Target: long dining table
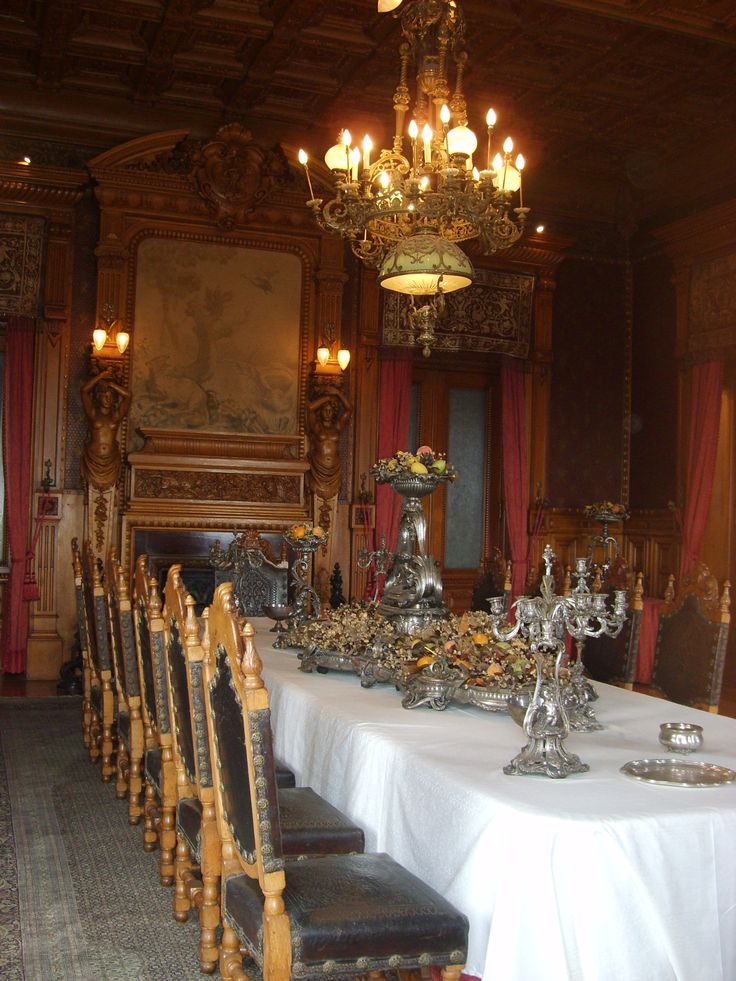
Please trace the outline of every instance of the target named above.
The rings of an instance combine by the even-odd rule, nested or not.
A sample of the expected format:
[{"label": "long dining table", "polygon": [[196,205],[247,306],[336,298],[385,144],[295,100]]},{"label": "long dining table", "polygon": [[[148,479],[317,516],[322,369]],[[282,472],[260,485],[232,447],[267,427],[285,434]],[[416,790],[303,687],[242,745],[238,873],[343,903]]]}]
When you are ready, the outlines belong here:
[{"label": "long dining table", "polygon": [[273,649],[271,621],[255,620],[256,642],[270,695],[276,752],[296,773],[298,784],[309,785],[365,828],[367,850],[385,851],[441,893],[469,917],[470,927],[466,972],[489,981],[723,981],[736,978],[736,783],[701,789],[642,783],[620,772],[626,761],[667,756],[658,741],[660,722],[698,722],[705,729],[703,750],[689,758],[736,768],[736,721],[607,685],[597,685],[596,713],[603,730],[570,734],[565,745],[590,765],[590,771],[559,780],[538,776],[507,776],[501,769],[523,746],[524,734],[509,716],[454,704],[441,713],[424,707],[406,711],[392,684],[362,690],[357,676],[344,672],[302,673],[296,651]]}]

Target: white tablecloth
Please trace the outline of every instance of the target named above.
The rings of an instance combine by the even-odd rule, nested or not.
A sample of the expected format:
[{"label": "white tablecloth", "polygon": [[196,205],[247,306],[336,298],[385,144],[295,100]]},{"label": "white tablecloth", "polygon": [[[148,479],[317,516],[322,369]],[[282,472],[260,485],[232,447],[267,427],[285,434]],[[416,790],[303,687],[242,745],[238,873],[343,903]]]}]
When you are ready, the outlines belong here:
[{"label": "white tablecloth", "polygon": [[277,754],[295,771],[298,783],[313,788],[366,829],[366,850],[385,851],[439,891],[470,918],[468,972],[492,981],[724,981],[736,978],[736,784],[702,790],[643,784],[618,772],[627,760],[665,755],[657,740],[660,721],[695,721],[704,726],[704,751],[691,757],[736,767],[736,721],[600,684],[596,710],[605,731],[569,735],[566,745],[590,765],[590,772],[558,781],[540,777],[503,775],[502,768],[524,744],[523,733],[509,717],[466,707],[403,710],[398,693],[389,685],[363,691],[356,676],[341,673],[303,674],[294,651],[273,651],[266,621],[256,621],[257,643],[270,693]]}]

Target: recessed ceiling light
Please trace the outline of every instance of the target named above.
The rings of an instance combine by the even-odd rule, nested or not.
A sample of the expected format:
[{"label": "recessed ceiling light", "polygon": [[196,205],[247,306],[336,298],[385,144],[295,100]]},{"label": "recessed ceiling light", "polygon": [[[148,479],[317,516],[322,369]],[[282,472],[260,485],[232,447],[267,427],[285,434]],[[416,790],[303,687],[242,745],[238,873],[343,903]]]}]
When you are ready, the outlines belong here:
[{"label": "recessed ceiling light", "polygon": [[536,226],[536,232],[538,233],[542,233],[545,231],[545,227],[543,224],[539,224],[541,225]]},{"label": "recessed ceiling light", "polygon": [[17,161],[21,164],[26,165],[30,165],[31,163],[31,159],[30,157],[26,155],[19,161]]}]

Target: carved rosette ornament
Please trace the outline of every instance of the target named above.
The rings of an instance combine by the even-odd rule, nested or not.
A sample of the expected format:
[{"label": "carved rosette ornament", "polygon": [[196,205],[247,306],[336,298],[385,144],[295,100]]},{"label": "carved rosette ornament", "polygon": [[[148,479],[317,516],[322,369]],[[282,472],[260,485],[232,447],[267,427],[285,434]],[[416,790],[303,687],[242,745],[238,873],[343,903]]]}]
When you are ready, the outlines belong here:
[{"label": "carved rosette ornament", "polygon": [[264,149],[253,141],[252,133],[239,124],[233,123],[219,129],[214,140],[201,146],[193,156],[193,175],[197,189],[218,226],[228,230],[245,223],[249,214],[275,189],[285,183],[289,174],[288,162],[280,148]]}]

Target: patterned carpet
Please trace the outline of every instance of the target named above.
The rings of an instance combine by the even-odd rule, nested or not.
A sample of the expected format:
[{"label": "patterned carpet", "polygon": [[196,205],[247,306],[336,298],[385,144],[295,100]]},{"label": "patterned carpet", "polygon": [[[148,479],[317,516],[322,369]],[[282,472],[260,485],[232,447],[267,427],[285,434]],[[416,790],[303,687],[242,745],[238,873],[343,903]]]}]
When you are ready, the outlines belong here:
[{"label": "patterned carpet", "polygon": [[0,698],[0,977],[5,981],[164,981],[201,979],[196,955],[198,935],[196,914],[185,924],[176,924],[171,913],[172,892],[158,882],[158,855],[143,852],[141,829],[127,824],[127,803],[116,800],[113,785],[100,782],[99,767],[90,764],[82,743],[80,698],[19,699]]}]

